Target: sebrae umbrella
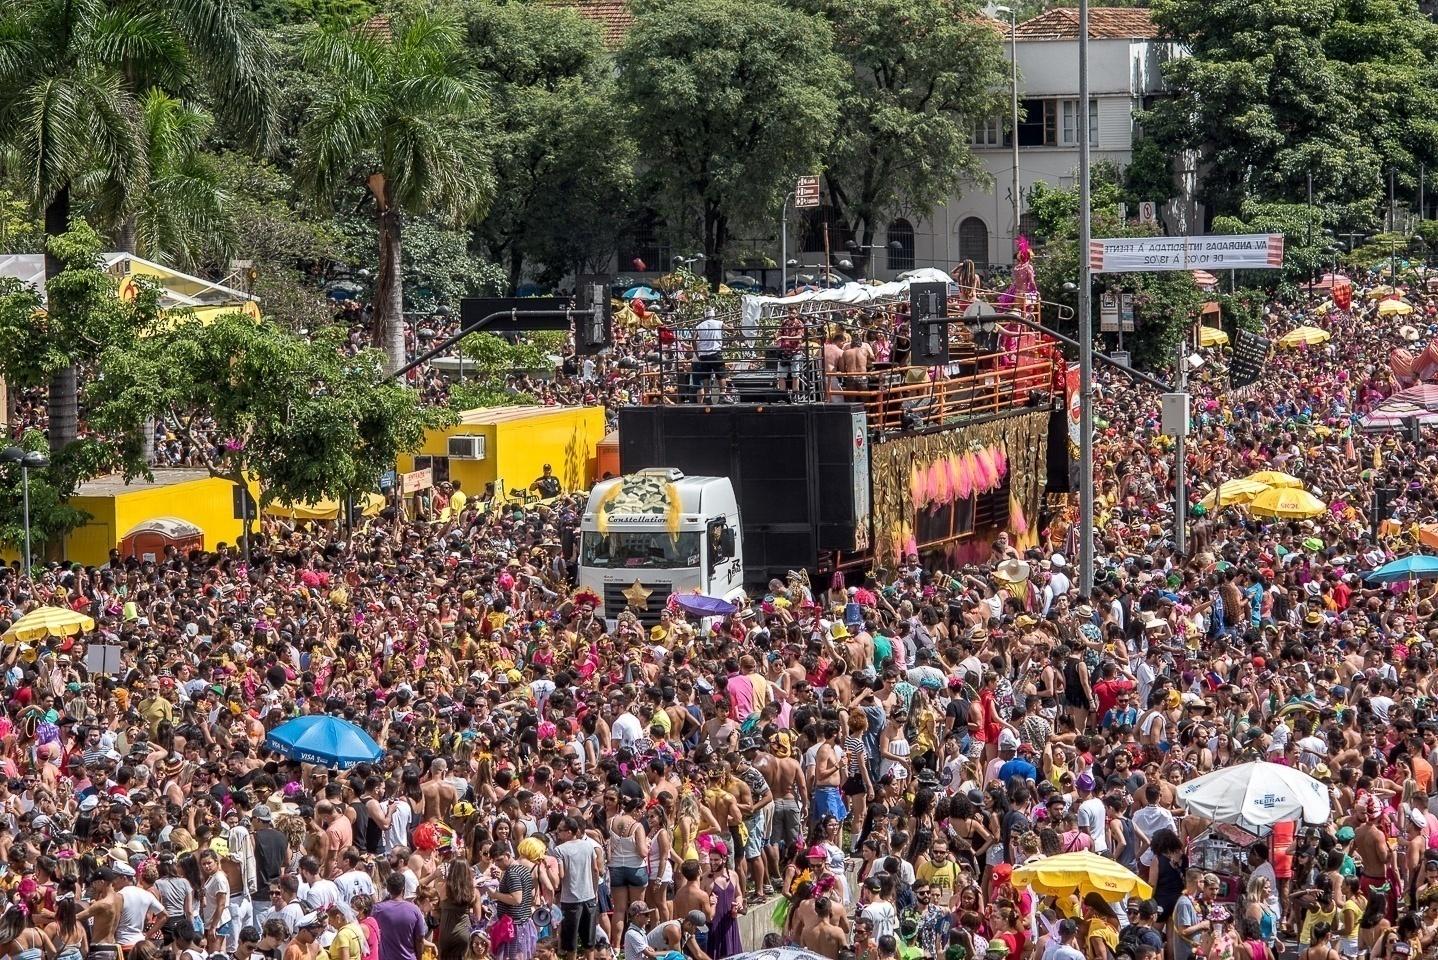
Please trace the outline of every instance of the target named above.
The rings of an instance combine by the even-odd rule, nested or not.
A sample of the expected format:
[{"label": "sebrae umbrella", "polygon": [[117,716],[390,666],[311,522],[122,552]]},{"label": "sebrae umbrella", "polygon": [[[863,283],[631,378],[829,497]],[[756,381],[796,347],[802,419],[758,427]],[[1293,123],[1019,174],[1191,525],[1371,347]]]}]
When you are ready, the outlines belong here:
[{"label": "sebrae umbrella", "polygon": [[1316,779],[1292,767],[1266,762],[1252,762],[1218,769],[1181,785],[1177,792],[1177,802],[1192,812],[1215,822],[1262,827],[1281,821],[1302,819],[1309,823],[1327,823],[1332,813],[1328,789]]},{"label": "sebrae umbrella", "polygon": [[1075,893],[1080,897],[1095,891],[1110,903],[1132,895],[1145,900],[1153,895],[1150,885],[1130,870],[1114,861],[1088,851],[1079,851],[1041,859],[1013,871],[1012,882],[1017,889],[1028,885],[1043,896],[1062,896]]},{"label": "sebrae umbrella", "polygon": [[7,642],[28,642],[50,637],[76,636],[94,630],[96,624],[92,618],[80,612],[61,607],[45,606],[30,612],[19,619],[0,638]]},{"label": "sebrae umbrella", "polygon": [[1288,488],[1302,489],[1304,485],[1302,480],[1281,471],[1273,470],[1262,470],[1249,475],[1246,480],[1263,484],[1269,487]]},{"label": "sebrae umbrella", "polygon": [[1255,516],[1283,519],[1306,519],[1322,515],[1327,509],[1327,505],[1306,490],[1291,488],[1273,488],[1256,496],[1248,505],[1249,512]]},{"label": "sebrae umbrella", "polygon": [[1230,341],[1228,334],[1220,328],[1214,327],[1204,326],[1200,328],[1200,345],[1204,347],[1222,346],[1228,344]]}]

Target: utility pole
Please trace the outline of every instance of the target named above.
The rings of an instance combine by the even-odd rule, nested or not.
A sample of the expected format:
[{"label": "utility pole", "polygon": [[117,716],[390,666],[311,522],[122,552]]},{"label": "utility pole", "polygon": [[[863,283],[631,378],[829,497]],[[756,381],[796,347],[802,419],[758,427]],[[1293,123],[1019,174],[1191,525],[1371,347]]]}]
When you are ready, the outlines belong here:
[{"label": "utility pole", "polygon": [[1187,363],[1187,344],[1186,339],[1177,346],[1177,365],[1175,373],[1175,381],[1184,415],[1182,423],[1178,425],[1175,447],[1175,471],[1174,536],[1175,552],[1180,556],[1187,555],[1186,534],[1187,504],[1186,481],[1186,436],[1188,432]]},{"label": "utility pole", "polygon": [[1079,176],[1080,180],[1079,209],[1079,269],[1078,312],[1080,378],[1080,528],[1079,532],[1080,596],[1086,598],[1091,595],[1094,582],[1094,514],[1093,413],[1092,409],[1093,381],[1092,277],[1088,251],[1091,238],[1090,156],[1089,137],[1089,0],[1079,0],[1078,49],[1079,85]]},{"label": "utility pole", "polygon": [[1396,231],[1397,227],[1396,223],[1395,176],[1396,168],[1390,167],[1389,175],[1388,218],[1388,230],[1390,233]]},{"label": "utility pole", "polygon": [[1311,245],[1312,241],[1312,217],[1313,195],[1313,177],[1311,171],[1307,175],[1307,214],[1306,219],[1307,225],[1305,245]]},{"label": "utility pole", "polygon": [[1420,163],[1419,200],[1419,217],[1420,221],[1426,220],[1426,163]]}]

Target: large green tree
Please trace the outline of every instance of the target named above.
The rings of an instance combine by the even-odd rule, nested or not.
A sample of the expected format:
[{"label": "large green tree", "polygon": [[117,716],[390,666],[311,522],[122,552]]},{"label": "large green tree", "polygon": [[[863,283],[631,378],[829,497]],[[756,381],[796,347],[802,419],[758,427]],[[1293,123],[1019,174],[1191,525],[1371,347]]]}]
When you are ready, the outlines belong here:
[{"label": "large green tree", "polygon": [[551,282],[568,273],[581,273],[612,256],[628,206],[634,174],[634,148],[616,100],[615,74],[597,26],[571,8],[540,4],[497,3],[493,0],[470,0],[464,5],[470,54],[490,93],[493,116],[492,150],[497,187],[493,204],[475,229],[486,253],[505,270],[509,293],[514,293],[528,268],[541,267]]},{"label": "large green tree", "polygon": [[211,474],[239,484],[251,474],[264,484],[266,498],[299,503],[346,496],[372,489],[381,473],[393,468],[398,453],[416,448],[425,429],[445,421],[447,412],[423,406],[416,392],[385,377],[382,354],[372,351],[353,358],[342,350],[344,330],[328,327],[306,338],[293,335],[268,322],[255,322],[239,314],[227,314],[208,324],[186,319],[126,349],[108,349],[99,360],[103,375],[88,384],[85,394],[92,425],[114,443],[126,475],[142,475],[148,470],[138,438],[140,427],[150,418],[161,417],[200,453]]},{"label": "large green tree", "polygon": [[[83,189],[92,187],[106,196],[117,218],[130,214],[149,181],[139,98],[153,88],[184,96],[192,91],[208,91],[218,109],[259,146],[266,146],[274,123],[268,80],[269,53],[264,39],[233,0],[161,0],[146,5],[115,0],[0,0],[0,140],[10,149],[30,200],[42,212],[46,233],[53,238],[69,228],[72,203]],[[74,440],[77,426],[77,375],[73,366],[57,370],[48,390],[51,445],[60,450]],[[46,279],[55,277],[63,266],[54,256],[46,255]],[[119,220],[102,226],[116,229]]]},{"label": "large green tree", "polygon": [[1161,100],[1143,119],[1144,128],[1167,157],[1193,151],[1200,171],[1199,196],[1215,214],[1239,214],[1244,200],[1305,201],[1310,174],[1317,203],[1372,211],[1385,192],[1390,167],[1404,191],[1416,184],[1419,165],[1438,159],[1438,28],[1409,0],[1155,0],[1154,17],[1165,37],[1186,45],[1189,55],[1172,60],[1163,68],[1172,96]]},{"label": "large green tree", "polygon": [[301,175],[318,197],[330,198],[359,183],[367,189],[378,235],[379,260],[374,299],[374,332],[386,355],[387,370],[393,371],[406,363],[403,311],[402,234],[405,217],[430,213],[455,221],[482,210],[492,195],[492,178],[481,134],[484,117],[484,95],[463,59],[463,30],[457,20],[442,14],[409,13],[356,26],[334,25],[320,28],[306,48],[308,63],[325,76],[300,135],[302,153]]},{"label": "large green tree", "polygon": [[[837,135],[827,158],[826,180],[832,205],[851,236],[867,247],[896,215],[924,217],[945,200],[966,180],[983,182],[986,173],[971,148],[974,124],[1002,109],[1006,64],[998,32],[980,26],[980,4],[971,0],[806,0],[806,6],[832,23],[836,51],[844,61],[847,75],[840,103]],[[855,251],[855,262],[867,259],[867,249]]]},{"label": "large green tree", "polygon": [[771,219],[797,176],[818,172],[837,123],[844,67],[833,51],[832,31],[825,20],[767,0],[640,0],[634,4],[635,21],[618,56],[620,94],[647,171],[646,194],[655,198],[676,238],[699,237],[706,259],[706,277],[716,287],[723,276],[723,260],[736,223]]}]

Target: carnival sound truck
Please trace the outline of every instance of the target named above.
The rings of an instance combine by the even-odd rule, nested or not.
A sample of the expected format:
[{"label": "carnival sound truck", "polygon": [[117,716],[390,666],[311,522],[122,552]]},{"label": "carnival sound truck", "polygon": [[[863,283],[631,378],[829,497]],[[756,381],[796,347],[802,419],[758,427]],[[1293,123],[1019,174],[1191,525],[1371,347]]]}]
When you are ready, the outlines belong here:
[{"label": "carnival sound truck", "polygon": [[725,600],[741,592],[744,581],[744,560],[740,513],[732,484],[727,477],[689,476],[674,468],[647,469],[598,483],[591,491],[580,525],[580,585],[603,598],[603,615],[611,620],[627,607],[637,611],[642,620],[655,622],[672,593],[698,593]]}]

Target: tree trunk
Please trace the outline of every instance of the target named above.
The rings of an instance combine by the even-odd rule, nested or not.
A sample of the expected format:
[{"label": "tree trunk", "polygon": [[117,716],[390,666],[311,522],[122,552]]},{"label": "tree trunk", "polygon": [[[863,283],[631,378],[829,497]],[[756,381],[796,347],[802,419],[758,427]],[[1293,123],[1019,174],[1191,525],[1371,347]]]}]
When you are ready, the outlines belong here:
[{"label": "tree trunk", "polygon": [[518,287],[522,278],[523,262],[524,258],[523,251],[517,241],[511,243],[508,259],[508,296],[512,297],[517,296]]},{"label": "tree trunk", "polygon": [[132,254],[136,253],[137,220],[135,215],[131,213],[123,217],[118,225],[114,239],[117,251]]},{"label": "tree trunk", "polygon": [[399,212],[391,207],[378,214],[378,228],[380,248],[375,300],[375,328],[381,332],[383,348],[386,354],[385,373],[392,373],[406,364],[405,328],[402,301],[401,226]]},{"label": "tree trunk", "polygon": [[[48,390],[48,439],[52,455],[57,454],[76,439],[78,427],[78,381],[76,368],[72,365],[59,369],[52,375]],[[44,227],[47,238],[57,236],[68,230],[70,217],[70,188],[67,182],[44,209]],[[47,249],[45,257],[45,272],[47,283],[61,273],[62,265]]]},{"label": "tree trunk", "polygon": [[716,291],[724,278],[722,253],[727,243],[727,218],[714,207],[706,203],[704,229],[704,244],[705,262],[704,273],[712,291]]}]

